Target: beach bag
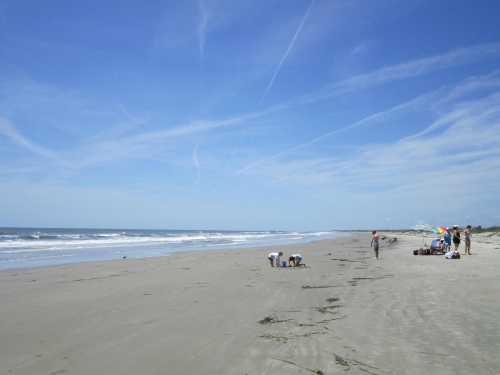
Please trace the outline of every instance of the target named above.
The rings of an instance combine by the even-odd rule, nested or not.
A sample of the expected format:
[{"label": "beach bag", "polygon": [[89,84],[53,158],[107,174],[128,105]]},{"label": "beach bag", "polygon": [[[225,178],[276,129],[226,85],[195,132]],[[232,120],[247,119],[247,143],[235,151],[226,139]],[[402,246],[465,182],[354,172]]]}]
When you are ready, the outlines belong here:
[{"label": "beach bag", "polygon": [[458,252],[454,252],[450,251],[445,254],[445,258],[448,259],[460,259],[460,253]]}]

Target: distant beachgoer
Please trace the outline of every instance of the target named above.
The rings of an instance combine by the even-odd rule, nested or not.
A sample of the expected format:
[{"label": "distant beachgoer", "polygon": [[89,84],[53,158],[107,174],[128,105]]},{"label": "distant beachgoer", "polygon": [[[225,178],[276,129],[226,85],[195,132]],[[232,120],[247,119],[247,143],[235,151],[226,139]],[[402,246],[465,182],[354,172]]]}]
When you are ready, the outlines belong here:
[{"label": "distant beachgoer", "polygon": [[467,225],[466,229],[464,231],[465,246],[465,250],[464,255],[469,254],[467,255],[471,255],[471,250],[470,252],[471,244],[471,232],[472,228],[471,225]]},{"label": "distant beachgoer", "polygon": [[303,259],[303,256],[300,254],[294,254],[289,257],[289,267],[295,267],[300,266]]},{"label": "distant beachgoer", "polygon": [[454,227],[453,236],[453,242],[455,250],[458,251],[459,246],[461,241],[459,228],[456,226]]},{"label": "distant beachgoer", "polygon": [[446,248],[446,250],[449,250],[451,247],[451,243],[452,241],[450,232],[449,228],[446,228],[446,233],[444,235],[444,240]]},{"label": "distant beachgoer", "polygon": [[268,258],[270,262],[271,267],[280,267],[280,259],[282,255],[283,257],[283,252],[279,251],[281,252],[272,252],[268,254]]},{"label": "distant beachgoer", "polygon": [[372,231],[372,234],[371,247],[373,247],[375,254],[376,259],[379,259],[379,236],[377,233],[377,231]]}]

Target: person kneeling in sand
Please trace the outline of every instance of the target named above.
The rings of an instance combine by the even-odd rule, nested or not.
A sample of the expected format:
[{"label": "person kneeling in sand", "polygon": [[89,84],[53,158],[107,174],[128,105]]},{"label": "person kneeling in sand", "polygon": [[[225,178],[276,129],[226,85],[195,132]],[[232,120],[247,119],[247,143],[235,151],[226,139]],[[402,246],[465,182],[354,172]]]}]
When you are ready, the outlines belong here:
[{"label": "person kneeling in sand", "polygon": [[280,259],[282,255],[283,257],[283,252],[279,251],[281,252],[272,252],[268,254],[268,258],[270,262],[271,267],[280,267]]},{"label": "person kneeling in sand", "polygon": [[294,267],[301,266],[304,264],[300,263],[303,261],[303,256],[300,254],[294,254],[289,257],[289,267]]}]

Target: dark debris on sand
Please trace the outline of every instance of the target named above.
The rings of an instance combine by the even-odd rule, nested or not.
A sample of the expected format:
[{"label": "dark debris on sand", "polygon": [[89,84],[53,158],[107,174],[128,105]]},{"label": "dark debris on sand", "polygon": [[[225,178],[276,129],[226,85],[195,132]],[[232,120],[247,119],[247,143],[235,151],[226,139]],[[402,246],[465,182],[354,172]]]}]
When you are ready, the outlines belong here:
[{"label": "dark debris on sand", "polygon": [[313,369],[302,366],[293,361],[281,359],[279,358],[273,358],[273,359],[287,364],[292,365],[300,369],[305,370],[314,374],[320,375],[324,375],[325,374],[322,370],[318,369]]},{"label": "dark debris on sand", "polygon": [[266,316],[266,317],[258,321],[258,323],[263,325],[267,324],[271,324],[280,323],[291,321],[291,319],[285,319],[281,320],[274,316]]},{"label": "dark debris on sand", "polygon": [[355,359],[350,358],[352,359],[345,358],[333,352],[334,356],[335,362],[338,365],[343,367],[345,372],[346,371],[350,371],[352,367],[356,367],[360,370],[371,375],[377,375],[379,374],[373,370],[380,370],[379,368],[357,360]]},{"label": "dark debris on sand", "polygon": [[304,285],[303,284],[302,289],[316,289],[333,288],[338,286],[332,285],[316,285],[318,286],[310,285]]},{"label": "dark debris on sand", "polygon": [[339,305],[332,305],[316,307],[315,310],[321,313],[336,313],[335,310],[343,306],[344,305],[337,304]]},{"label": "dark debris on sand", "polygon": [[329,297],[331,298],[327,298],[326,301],[327,302],[331,303],[336,302],[340,300],[338,297]]}]

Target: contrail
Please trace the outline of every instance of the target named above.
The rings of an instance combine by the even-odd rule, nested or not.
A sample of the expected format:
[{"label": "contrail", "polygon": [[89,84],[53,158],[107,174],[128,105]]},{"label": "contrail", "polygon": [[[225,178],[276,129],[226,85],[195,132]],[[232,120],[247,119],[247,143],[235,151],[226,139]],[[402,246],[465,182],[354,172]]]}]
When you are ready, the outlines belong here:
[{"label": "contrail", "polygon": [[195,148],[193,150],[192,156],[194,167],[195,165],[196,171],[196,184],[199,184],[200,180],[200,165],[198,156],[198,152],[199,144],[196,144]]},{"label": "contrail", "polygon": [[198,25],[198,35],[199,49],[200,59],[204,59],[205,50],[206,38],[207,28],[209,20],[209,14],[207,10],[203,0],[199,0],[198,3],[199,11],[201,19],[200,23]]},{"label": "contrail", "polygon": [[304,143],[291,147],[269,157],[260,159],[247,165],[236,172],[236,174],[241,174],[260,165],[279,158],[294,151],[308,147],[328,137],[357,128],[365,126],[376,120],[380,120],[393,113],[410,108],[413,108],[429,101],[436,97],[437,93],[441,92],[441,88],[425,94],[423,94],[386,110],[370,115],[347,126],[333,130],[318,136],[315,138]]},{"label": "contrail", "polygon": [[58,158],[55,152],[37,144],[31,141],[27,138],[20,134],[14,126],[7,119],[0,117],[0,135],[3,135],[8,138],[12,142],[18,146],[26,149],[36,155],[51,159],[57,160]]},{"label": "contrail", "polygon": [[298,27],[285,53],[282,57],[277,67],[276,68],[271,80],[267,86],[261,99],[261,102],[266,97],[268,93],[271,89],[283,65],[294,46],[296,40],[302,29],[315,1],[316,0],[312,0]]}]

